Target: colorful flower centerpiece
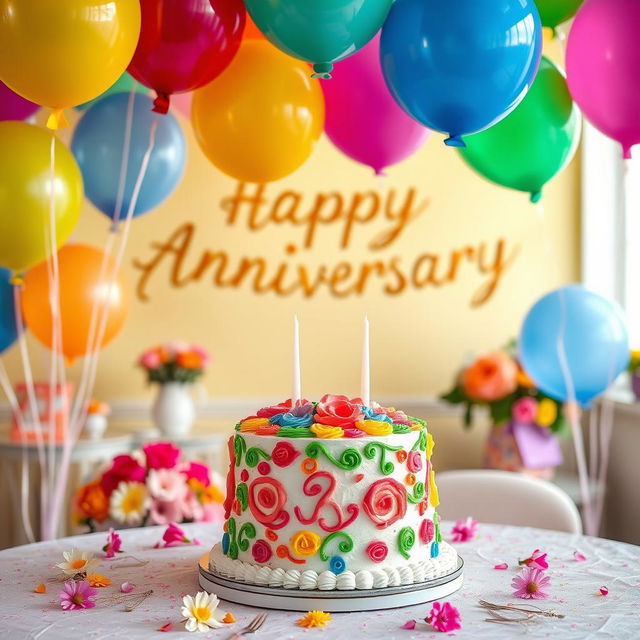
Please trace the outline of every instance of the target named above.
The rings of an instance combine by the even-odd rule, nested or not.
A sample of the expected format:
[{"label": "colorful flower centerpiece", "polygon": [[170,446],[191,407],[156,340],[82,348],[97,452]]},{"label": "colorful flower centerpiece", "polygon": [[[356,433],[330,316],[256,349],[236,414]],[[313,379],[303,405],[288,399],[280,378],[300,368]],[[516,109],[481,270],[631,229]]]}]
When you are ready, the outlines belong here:
[{"label": "colorful flower centerpiece", "polygon": [[540,391],[519,364],[515,356],[515,344],[504,349],[483,355],[458,373],[454,387],[440,398],[452,404],[461,404],[465,406],[464,421],[466,427],[471,426],[473,407],[480,405],[488,408],[493,425],[485,450],[485,467],[513,471],[525,471],[537,476],[550,477],[555,467],[562,463],[562,455],[556,436],[567,433],[566,409],[563,404]]},{"label": "colorful flower centerpiece", "polygon": [[628,370],[631,382],[631,388],[636,399],[640,401],[640,350],[632,350],[630,354],[630,360],[628,366]]},{"label": "colorful flower centerpiece", "polygon": [[160,390],[152,408],[152,416],[155,424],[163,435],[172,438],[184,436],[189,432],[195,418],[195,411],[189,388],[203,373],[210,360],[209,353],[200,346],[178,341],[173,341],[148,350],[140,356],[138,363],[147,373],[148,382],[160,384]]},{"label": "colorful flower centerpiece", "polygon": [[77,491],[73,500],[74,518],[77,523],[87,525],[90,530],[127,526],[162,525],[185,522],[221,521],[224,516],[222,482],[201,462],[182,462],[180,449],[172,444],[160,442],[146,445],[142,451],[116,456],[107,469],[91,482],[80,487]]}]

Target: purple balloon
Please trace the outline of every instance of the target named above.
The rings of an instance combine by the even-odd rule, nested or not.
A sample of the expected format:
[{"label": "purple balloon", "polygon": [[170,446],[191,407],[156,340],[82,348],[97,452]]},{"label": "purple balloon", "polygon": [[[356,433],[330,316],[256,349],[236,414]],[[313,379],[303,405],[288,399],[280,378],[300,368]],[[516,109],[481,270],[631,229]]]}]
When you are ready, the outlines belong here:
[{"label": "purple balloon", "polygon": [[36,113],[40,106],[25,99],[20,96],[0,81],[0,121],[19,120],[24,120]]},{"label": "purple balloon", "polygon": [[407,115],[392,97],[386,85],[380,65],[379,54],[380,35],[378,34],[363,48],[337,65],[332,79],[322,82],[326,105],[325,131],[333,144],[349,157],[373,168],[376,174],[382,174],[384,168],[402,161],[418,150],[425,143],[430,131]]},{"label": "purple balloon", "polygon": [[640,48],[637,43],[640,30],[640,3],[636,0],[587,0],[578,11],[568,38],[566,54],[567,80],[571,95],[589,121],[603,133],[621,143],[625,159],[631,157],[630,147],[640,142]]}]

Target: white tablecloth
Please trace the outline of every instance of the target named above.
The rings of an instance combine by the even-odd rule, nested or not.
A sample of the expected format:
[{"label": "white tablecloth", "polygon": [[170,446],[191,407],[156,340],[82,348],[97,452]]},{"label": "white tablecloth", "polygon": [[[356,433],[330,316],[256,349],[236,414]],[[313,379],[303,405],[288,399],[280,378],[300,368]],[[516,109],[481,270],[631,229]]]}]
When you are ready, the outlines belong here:
[{"label": "white tablecloth", "polygon": [[[531,529],[481,524],[478,537],[473,541],[455,545],[465,562],[465,585],[448,599],[461,611],[463,628],[455,634],[456,638],[490,639],[515,638],[526,632],[529,638],[596,639],[640,639],[640,548],[612,541]],[[122,532],[125,553],[150,561],[142,567],[114,568],[104,559],[95,570],[113,579],[113,586],[99,590],[100,596],[119,591],[119,585],[126,580],[135,583],[138,590],[153,589],[155,593],[133,612],[124,612],[122,606],[99,606],[89,610],[62,612],[57,599],[61,584],[46,581],[57,573],[52,566],[62,560],[61,553],[75,546],[98,554],[105,541],[105,534],[88,535],[14,548],[0,552],[0,638],[10,640],[89,640],[98,639],[137,640],[166,637],[155,629],[172,620],[174,628],[167,638],[225,638],[255,615],[256,610],[230,603],[222,603],[223,610],[233,612],[239,624],[221,630],[192,634],[185,631],[180,623],[180,604],[183,595],[197,592],[197,559],[220,537],[219,527],[211,525],[188,525],[185,530],[202,541],[202,546],[152,549],[164,530],[156,527]],[[400,627],[410,619],[422,620],[431,607],[424,605],[372,613],[333,614],[333,619],[326,628],[305,630],[294,625],[300,614],[272,611],[263,629],[252,638],[259,640],[320,637],[324,640],[352,638],[419,639],[437,640],[449,636],[434,631],[421,622],[413,632]],[[479,599],[501,604],[530,602],[513,598],[510,584],[519,559],[527,557],[537,547],[548,553],[551,581],[550,598],[535,603],[566,615],[565,620],[545,619],[525,630],[521,626],[492,624],[484,621],[487,616],[476,606]],[[41,582],[47,583],[48,594],[36,594],[31,591]],[[509,571],[498,571],[492,567],[501,562],[509,563]],[[587,562],[576,562],[574,550],[584,554]],[[599,595],[599,586],[608,586],[609,596]],[[445,522],[443,529],[446,537],[452,526]]]}]

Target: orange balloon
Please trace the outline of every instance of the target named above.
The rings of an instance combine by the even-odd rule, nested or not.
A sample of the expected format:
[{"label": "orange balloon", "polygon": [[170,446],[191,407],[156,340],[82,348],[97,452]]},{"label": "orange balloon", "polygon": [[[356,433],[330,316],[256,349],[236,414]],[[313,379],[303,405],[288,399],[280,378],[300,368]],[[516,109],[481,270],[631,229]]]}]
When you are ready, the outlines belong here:
[{"label": "orange balloon", "polygon": [[[106,326],[100,348],[108,344],[120,331],[126,319],[130,298],[129,287],[121,269],[118,273],[112,287],[109,286],[109,277],[113,271],[114,261],[108,257],[104,280],[99,281],[104,253],[99,249],[88,245],[70,244],[61,248],[58,253],[59,268],[60,310],[62,329],[62,352],[70,362],[86,354],[93,304],[98,303],[98,319],[102,315],[104,307],[108,306]],[[47,265],[45,260],[27,271],[21,296],[21,303],[25,322],[29,329],[40,342],[51,349],[53,335],[52,318],[49,300],[49,281]]]}]

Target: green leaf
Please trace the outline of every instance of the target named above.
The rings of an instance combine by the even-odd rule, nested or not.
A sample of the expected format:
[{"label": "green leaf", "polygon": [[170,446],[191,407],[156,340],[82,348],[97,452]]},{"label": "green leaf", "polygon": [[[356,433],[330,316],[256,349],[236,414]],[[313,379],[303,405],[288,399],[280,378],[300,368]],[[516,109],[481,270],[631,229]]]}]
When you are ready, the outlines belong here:
[{"label": "green leaf", "polygon": [[467,401],[468,399],[465,394],[461,386],[457,385],[450,391],[440,396],[441,399],[452,404],[459,404]]},{"label": "green leaf", "polygon": [[514,400],[514,395],[510,394],[502,399],[489,404],[490,413],[494,424],[498,425],[507,422],[511,419],[511,411]]},{"label": "green leaf", "polygon": [[467,402],[465,406],[464,420],[464,424],[465,428],[470,428],[472,425],[472,415],[473,403]]}]

